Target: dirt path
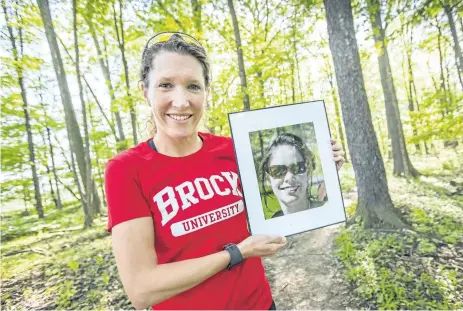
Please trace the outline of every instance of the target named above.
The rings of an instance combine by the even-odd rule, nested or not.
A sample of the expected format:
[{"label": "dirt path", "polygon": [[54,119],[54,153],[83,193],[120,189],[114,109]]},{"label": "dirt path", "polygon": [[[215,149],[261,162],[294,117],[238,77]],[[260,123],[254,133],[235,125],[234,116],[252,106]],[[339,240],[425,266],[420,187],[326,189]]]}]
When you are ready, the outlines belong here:
[{"label": "dirt path", "polygon": [[[263,259],[268,279],[271,285],[273,295],[278,310],[324,309],[333,310],[340,310],[348,308],[349,301],[347,285],[342,280],[341,272],[333,254],[334,240],[344,223],[293,236],[288,238],[288,246],[274,256]],[[352,201],[352,194],[348,193],[344,200],[347,207]]]}]

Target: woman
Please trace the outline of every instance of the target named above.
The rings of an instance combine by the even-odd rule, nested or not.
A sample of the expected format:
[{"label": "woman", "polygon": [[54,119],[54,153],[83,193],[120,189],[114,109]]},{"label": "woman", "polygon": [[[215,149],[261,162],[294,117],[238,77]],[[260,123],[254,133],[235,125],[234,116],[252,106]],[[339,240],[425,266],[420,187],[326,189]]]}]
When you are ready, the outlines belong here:
[{"label": "woman", "polygon": [[[315,156],[304,143],[300,137],[290,133],[282,133],[271,141],[261,162],[260,173],[264,203],[268,210],[267,199],[267,192],[265,189],[265,184],[268,180],[271,186],[273,194],[277,198],[280,208],[272,217],[273,218],[306,210],[324,205],[326,201],[314,200],[311,194],[312,182],[312,174],[315,169]],[[324,189],[321,184],[321,189]]]},{"label": "woman", "polygon": [[117,155],[108,161],[105,172],[105,188],[108,205],[108,229],[112,234],[113,249],[121,281],[130,300],[135,308],[172,309],[276,309],[260,257],[274,254],[286,244],[286,237],[262,236],[249,236],[240,183],[231,139],[197,131],[210,90],[209,63],[204,49],[196,40],[187,35],[175,33],[153,37],[147,44],[142,55],[141,78],[144,97],[152,108],[156,130],[155,136]]}]

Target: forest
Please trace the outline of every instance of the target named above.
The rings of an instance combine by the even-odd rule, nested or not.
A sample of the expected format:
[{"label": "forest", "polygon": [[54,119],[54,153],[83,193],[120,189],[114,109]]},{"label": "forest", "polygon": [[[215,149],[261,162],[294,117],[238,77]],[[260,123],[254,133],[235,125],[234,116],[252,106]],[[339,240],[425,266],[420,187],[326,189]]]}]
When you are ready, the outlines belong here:
[{"label": "forest", "polygon": [[[106,229],[108,217],[104,188],[105,163],[113,156],[151,138],[153,125],[151,108],[143,97],[139,75],[142,52],[147,41],[156,33],[178,31],[196,37],[209,53],[212,74],[211,90],[201,131],[230,137],[228,113],[317,100],[324,100],[332,136],[344,146],[346,162],[338,173],[348,221],[339,226],[317,230],[288,238],[289,244],[279,255],[263,259],[278,309],[462,309],[463,303],[463,0],[124,0],[1,0],[0,26],[1,98],[1,307],[5,309],[94,310],[134,309],[123,289],[112,252],[111,237]],[[256,144],[263,139],[256,134],[252,138]]]}]

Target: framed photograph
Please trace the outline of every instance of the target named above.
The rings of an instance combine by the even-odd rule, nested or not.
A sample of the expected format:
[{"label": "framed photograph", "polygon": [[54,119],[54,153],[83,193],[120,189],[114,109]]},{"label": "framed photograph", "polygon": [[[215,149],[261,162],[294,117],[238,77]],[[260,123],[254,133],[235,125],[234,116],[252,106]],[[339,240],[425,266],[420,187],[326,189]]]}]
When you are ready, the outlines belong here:
[{"label": "framed photograph", "polygon": [[228,115],[239,171],[251,234],[263,234],[288,236],[347,221],[338,174],[332,153],[331,138],[324,102],[320,100],[233,113]]}]

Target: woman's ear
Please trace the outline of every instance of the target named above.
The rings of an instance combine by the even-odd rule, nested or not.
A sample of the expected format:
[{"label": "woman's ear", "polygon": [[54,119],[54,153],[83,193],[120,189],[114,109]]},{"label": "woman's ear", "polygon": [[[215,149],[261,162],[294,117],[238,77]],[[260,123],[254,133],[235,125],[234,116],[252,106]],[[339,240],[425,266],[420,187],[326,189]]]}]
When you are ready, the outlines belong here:
[{"label": "woman's ear", "polygon": [[149,103],[148,96],[148,87],[146,87],[144,82],[142,82],[141,81],[140,86],[143,92],[144,97]]}]

